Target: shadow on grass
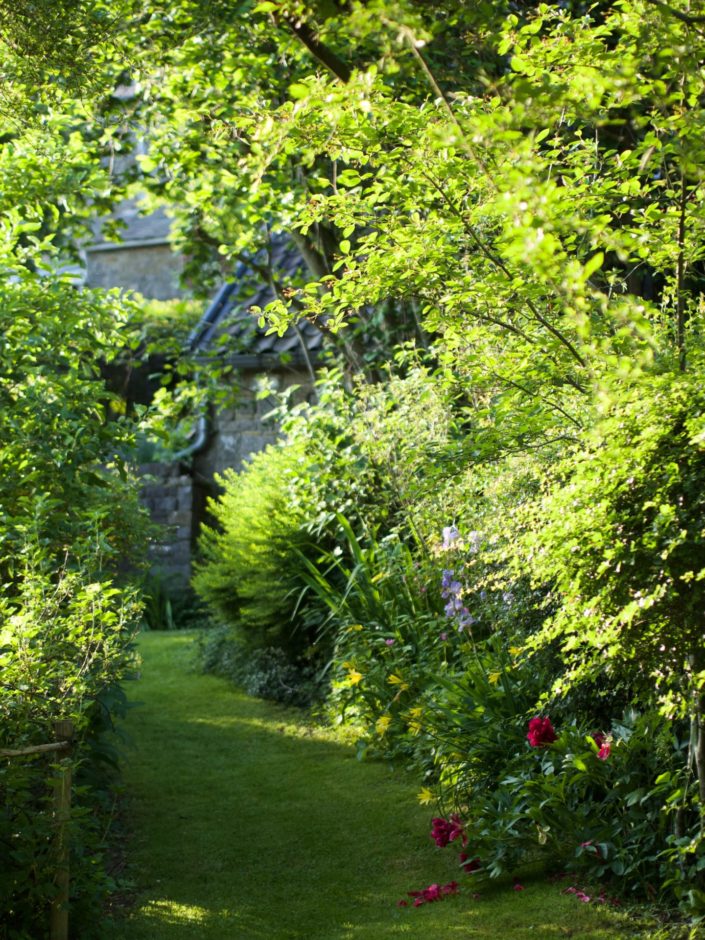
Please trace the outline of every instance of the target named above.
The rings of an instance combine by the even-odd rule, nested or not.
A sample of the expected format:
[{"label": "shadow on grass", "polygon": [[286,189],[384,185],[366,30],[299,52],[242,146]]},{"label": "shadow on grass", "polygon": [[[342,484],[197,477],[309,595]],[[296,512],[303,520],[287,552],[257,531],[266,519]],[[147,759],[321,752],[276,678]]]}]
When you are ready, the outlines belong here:
[{"label": "shadow on grass", "polygon": [[[455,852],[435,850],[428,837],[429,812],[415,802],[416,784],[381,763],[358,763],[351,748],[312,731],[298,712],[246,697],[222,681],[193,673],[187,635],[146,636],[141,642],[145,663],[138,697],[145,703],[129,715],[128,730],[137,746],[125,772],[133,808],[133,876],[138,884],[139,903],[116,935],[131,940],[388,940],[442,940],[456,937],[613,938],[630,935],[605,928],[595,912],[579,910],[553,886],[534,884],[517,894],[507,884],[481,888],[482,898],[474,901],[472,880],[459,877]],[[464,881],[461,896],[417,909],[397,909],[396,902],[411,890],[453,880]]]}]

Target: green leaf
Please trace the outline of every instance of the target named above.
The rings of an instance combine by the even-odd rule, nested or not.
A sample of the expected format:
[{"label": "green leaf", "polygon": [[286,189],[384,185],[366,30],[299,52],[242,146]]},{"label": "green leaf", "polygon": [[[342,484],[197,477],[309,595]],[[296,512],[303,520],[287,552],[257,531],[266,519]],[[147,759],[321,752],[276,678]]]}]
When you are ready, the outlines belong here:
[{"label": "green leaf", "polygon": [[306,84],[295,82],[289,86],[288,90],[290,97],[296,100],[300,100],[308,98],[311,93],[311,88]]}]

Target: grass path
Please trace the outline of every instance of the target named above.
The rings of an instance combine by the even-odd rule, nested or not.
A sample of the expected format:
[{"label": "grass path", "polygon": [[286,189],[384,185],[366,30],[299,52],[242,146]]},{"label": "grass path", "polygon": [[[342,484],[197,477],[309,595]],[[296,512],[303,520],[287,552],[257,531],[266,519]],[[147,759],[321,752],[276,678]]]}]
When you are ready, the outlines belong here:
[{"label": "grass path", "polygon": [[[313,733],[296,713],[243,695],[219,679],[196,674],[193,665],[193,636],[155,633],[142,636],[143,676],[130,692],[139,703],[126,722],[134,746],[125,768],[134,832],[130,849],[132,875],[137,883],[138,901],[130,916],[117,927],[119,940],[395,940],[468,940],[476,938],[615,940],[631,936],[627,918],[615,911],[580,904],[543,879],[524,879],[526,890],[516,893],[508,883],[480,887],[481,897],[473,899],[471,878],[457,876],[454,851],[436,849],[428,837],[430,812],[416,803],[418,783],[380,763],[358,763],[352,749],[323,734]],[[395,902],[409,891],[456,878],[462,884],[460,896],[419,908],[398,909]]]}]

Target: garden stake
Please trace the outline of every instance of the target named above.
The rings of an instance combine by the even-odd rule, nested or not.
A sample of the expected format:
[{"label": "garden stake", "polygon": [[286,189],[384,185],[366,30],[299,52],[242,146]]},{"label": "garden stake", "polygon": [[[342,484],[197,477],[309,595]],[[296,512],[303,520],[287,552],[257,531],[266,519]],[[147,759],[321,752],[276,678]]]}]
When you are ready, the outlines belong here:
[{"label": "garden stake", "polygon": [[[68,940],[70,870],[69,865],[69,835],[68,831],[71,811],[71,784],[72,778],[71,759],[69,755],[61,760],[59,774],[54,791],[54,812],[56,828],[56,875],[55,880],[57,892],[51,906],[50,929],[50,940]],[[73,737],[73,723],[69,720],[54,721],[54,731],[56,740],[70,747]]]}]

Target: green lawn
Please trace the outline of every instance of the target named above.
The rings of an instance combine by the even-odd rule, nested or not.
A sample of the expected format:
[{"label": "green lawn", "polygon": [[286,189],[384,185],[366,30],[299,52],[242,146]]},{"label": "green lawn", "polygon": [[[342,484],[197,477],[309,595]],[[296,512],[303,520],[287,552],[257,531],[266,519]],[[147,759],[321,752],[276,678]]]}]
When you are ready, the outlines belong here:
[{"label": "green lawn", "polygon": [[[352,748],[321,732],[312,732],[299,713],[246,697],[221,680],[195,673],[192,634],[154,633],[141,636],[142,677],[130,691],[139,704],[130,714],[126,728],[134,744],[125,768],[133,831],[129,850],[131,873],[137,884],[137,902],[127,920],[118,925],[117,936],[129,940],[341,940],[509,938],[513,940],[563,938],[620,938],[633,936],[627,916],[614,910],[580,903],[543,879],[524,879],[525,891],[515,892],[510,883],[478,886],[469,876],[458,877],[455,851],[436,849],[429,837],[431,811],[417,804],[418,783],[380,763],[358,763]],[[400,910],[395,903],[409,891],[458,878],[463,893],[440,903]]]}]

